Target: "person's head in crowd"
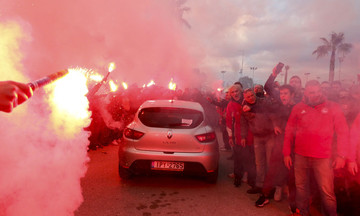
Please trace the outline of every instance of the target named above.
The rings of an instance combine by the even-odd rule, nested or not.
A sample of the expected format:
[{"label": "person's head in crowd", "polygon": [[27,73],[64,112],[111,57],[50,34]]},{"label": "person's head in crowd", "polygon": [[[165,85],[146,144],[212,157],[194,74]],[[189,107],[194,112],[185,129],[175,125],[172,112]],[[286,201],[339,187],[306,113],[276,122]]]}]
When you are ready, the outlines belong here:
[{"label": "person's head in crowd", "polygon": [[231,100],[231,96],[228,88],[227,90],[226,88],[225,93],[225,100],[230,101]]},{"label": "person's head in crowd", "polygon": [[295,91],[300,91],[302,87],[302,83],[300,77],[295,75],[296,76],[292,76],[289,81],[289,84],[293,87]]},{"label": "person's head in crowd", "polygon": [[258,84],[257,83],[254,87],[254,91],[257,97],[264,97],[264,89],[262,85]]},{"label": "person's head in crowd", "polygon": [[331,87],[329,82],[327,81],[323,81],[321,84],[321,88],[323,93],[327,98],[331,97]]},{"label": "person's head in crowd", "polygon": [[247,103],[251,104],[255,104],[256,102],[256,97],[255,93],[252,89],[248,88],[250,89],[246,89],[243,94],[244,95],[244,99]]},{"label": "person's head in crowd", "polygon": [[280,99],[283,105],[289,105],[294,103],[293,98],[294,100],[294,88],[290,85],[286,84],[279,87],[280,95]]},{"label": "person's head in crowd", "polygon": [[315,106],[320,104],[324,102],[325,98],[324,98],[320,83],[316,80],[311,80],[307,82],[305,86],[304,97],[305,103],[311,106]]},{"label": "person's head in crowd", "polygon": [[281,86],[279,81],[275,81],[274,83],[274,87],[280,88],[279,87]]},{"label": "person's head in crowd", "polygon": [[331,87],[335,92],[339,92],[341,90],[342,86],[341,82],[339,81],[334,81],[331,83]]},{"label": "person's head in crowd", "polygon": [[353,85],[350,89],[350,94],[353,99],[360,101],[360,86],[359,84],[357,85]]},{"label": "person's head in crowd", "polygon": [[240,86],[242,92],[243,90],[243,85],[239,82],[238,81],[233,84],[236,85]]},{"label": "person's head in crowd", "polygon": [[176,89],[175,93],[178,98],[181,98],[183,95],[183,91],[180,89]]},{"label": "person's head in crowd", "polygon": [[341,88],[339,91],[339,98],[346,98],[350,97],[350,93],[347,89]]},{"label": "person's head in crowd", "polygon": [[346,97],[341,97],[338,102],[344,113],[345,117],[347,117],[350,112],[352,107],[351,106],[353,103],[353,101],[350,96],[344,96]]},{"label": "person's head in crowd", "polygon": [[331,87],[329,82],[328,81],[324,81],[321,83],[321,87],[324,92],[329,90]]},{"label": "person's head in crowd", "polygon": [[240,86],[240,85],[235,84],[233,85],[229,88],[229,92],[232,99],[236,101],[239,101],[241,99],[241,95],[242,89]]}]

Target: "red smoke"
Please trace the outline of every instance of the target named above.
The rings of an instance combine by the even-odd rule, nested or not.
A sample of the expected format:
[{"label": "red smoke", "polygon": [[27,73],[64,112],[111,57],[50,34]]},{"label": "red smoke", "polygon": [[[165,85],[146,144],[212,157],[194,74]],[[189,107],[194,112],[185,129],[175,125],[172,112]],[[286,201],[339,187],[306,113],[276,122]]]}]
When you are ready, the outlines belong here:
[{"label": "red smoke", "polygon": [[[108,62],[115,62],[118,68],[112,75],[113,79],[125,80],[130,84],[135,82],[146,83],[151,79],[155,79],[157,83],[167,84],[173,76],[178,80],[190,74],[196,66],[196,62],[189,52],[190,41],[183,34],[190,29],[179,20],[178,7],[173,0],[163,1],[147,1],[143,0],[127,1],[93,1],[83,0],[73,1],[69,0],[63,1],[55,1],[39,0],[37,1],[16,1],[7,5],[4,15],[7,19],[18,19],[31,37],[31,41],[26,44],[24,63],[26,67],[26,72],[32,77],[40,77],[47,73],[61,69],[76,66],[105,70]],[[182,81],[183,84],[194,79]]]},{"label": "red smoke", "polygon": [[[172,77],[181,89],[187,85],[197,87],[197,82],[204,81],[203,73],[192,73],[197,65],[197,59],[193,57],[189,50],[194,50],[194,46],[184,33],[190,29],[179,19],[179,9],[176,1],[120,0],[105,1],[89,0],[67,0],[59,1],[37,0],[19,0],[5,1],[1,0],[0,17],[0,46],[4,47],[0,52],[0,80],[12,79],[18,81],[29,82],[60,70],[78,66],[97,70],[105,76],[109,62],[115,62],[117,67],[109,79],[142,84],[152,79],[157,83],[167,86]],[[65,114],[50,105],[51,87],[47,90],[38,90],[30,101],[20,106],[11,114],[0,113],[0,141],[1,145],[0,158],[0,215],[72,215],[82,201],[80,179],[86,172],[88,134],[81,130],[89,123],[85,119],[81,120]],[[71,126],[74,134],[66,134]]]}]

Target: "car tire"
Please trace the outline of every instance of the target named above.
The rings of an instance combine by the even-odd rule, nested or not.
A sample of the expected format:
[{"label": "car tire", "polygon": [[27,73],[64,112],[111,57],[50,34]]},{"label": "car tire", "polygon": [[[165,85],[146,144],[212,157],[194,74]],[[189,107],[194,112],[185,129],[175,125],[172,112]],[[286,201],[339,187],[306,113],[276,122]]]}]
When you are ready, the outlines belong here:
[{"label": "car tire", "polygon": [[133,176],[132,172],[128,169],[123,167],[119,164],[119,168],[118,172],[119,170],[119,175],[121,179],[129,179],[133,177]]},{"label": "car tire", "polygon": [[210,173],[206,176],[206,182],[213,184],[215,184],[217,182],[218,176],[218,170],[217,168],[214,172]]}]

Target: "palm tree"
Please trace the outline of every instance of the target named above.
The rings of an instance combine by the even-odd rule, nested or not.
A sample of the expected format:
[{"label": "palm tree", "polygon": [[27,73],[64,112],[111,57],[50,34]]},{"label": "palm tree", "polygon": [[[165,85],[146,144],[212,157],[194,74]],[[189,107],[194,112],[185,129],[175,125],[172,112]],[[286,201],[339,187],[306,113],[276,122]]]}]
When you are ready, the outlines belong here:
[{"label": "palm tree", "polygon": [[335,61],[336,60],[335,55],[340,52],[345,56],[346,53],[349,53],[352,47],[352,44],[348,43],[344,43],[344,33],[338,33],[332,32],[330,35],[331,37],[329,42],[326,38],[319,38],[323,41],[323,45],[318,46],[316,50],[314,50],[312,54],[317,54],[317,59],[326,55],[330,52],[331,54],[330,61],[329,78],[329,82],[333,82],[334,81],[334,77]]}]

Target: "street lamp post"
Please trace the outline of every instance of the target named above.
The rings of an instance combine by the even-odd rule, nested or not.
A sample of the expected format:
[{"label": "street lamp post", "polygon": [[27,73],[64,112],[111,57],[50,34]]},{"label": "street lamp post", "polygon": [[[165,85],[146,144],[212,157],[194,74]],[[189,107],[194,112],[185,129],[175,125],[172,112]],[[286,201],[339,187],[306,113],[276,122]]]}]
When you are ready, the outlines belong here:
[{"label": "street lamp post", "polygon": [[254,84],[254,71],[257,70],[257,67],[250,67],[250,71],[251,69],[253,73],[253,86]]},{"label": "street lamp post", "polygon": [[224,74],[227,72],[225,71],[221,71],[222,75],[223,85],[224,88],[225,86]]},{"label": "street lamp post", "polygon": [[284,84],[287,84],[288,72],[288,71],[290,68],[289,64],[288,66],[287,64],[285,67],[285,73]]}]

